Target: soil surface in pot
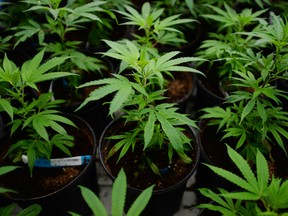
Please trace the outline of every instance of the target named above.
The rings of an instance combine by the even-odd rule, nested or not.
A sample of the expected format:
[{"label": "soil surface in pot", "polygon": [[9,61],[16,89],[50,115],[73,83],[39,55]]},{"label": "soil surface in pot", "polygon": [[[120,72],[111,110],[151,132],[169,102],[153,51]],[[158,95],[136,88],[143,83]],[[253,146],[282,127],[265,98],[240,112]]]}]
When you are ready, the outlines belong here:
[{"label": "soil surface in pot", "polygon": [[188,98],[191,94],[193,90],[195,83],[194,81],[193,83],[193,76],[191,73],[187,72],[175,72],[177,73],[173,73],[173,75],[174,79],[170,77],[166,79],[168,79],[167,91],[165,96],[169,97],[167,99],[168,103],[169,102],[175,103],[183,101]]},{"label": "soil surface in pot", "polygon": [[[32,177],[30,177],[28,166],[22,163],[17,163],[21,168],[17,169],[11,173],[1,176],[0,177],[0,187],[12,189],[18,192],[18,193],[5,194],[5,196],[10,196],[14,198],[21,199],[27,199],[31,198],[44,196],[52,193],[62,188],[68,184],[72,181],[84,170],[85,166],[74,166],[63,168],[34,168]],[[70,135],[74,135],[75,143],[77,143],[70,151],[73,156],[87,155],[91,155],[94,150],[94,141],[90,134],[92,132],[88,131],[88,132],[80,126],[74,121],[79,128],[67,127],[66,129]],[[16,165],[7,157],[3,158],[7,149],[7,145],[11,144],[11,139],[5,140],[3,138],[3,142],[0,146],[1,157],[0,166],[9,165]],[[53,149],[57,151],[53,151],[52,158],[70,157],[55,148]]]},{"label": "soil surface in pot", "polygon": [[[154,174],[150,168],[147,163],[143,162],[143,145],[135,145],[134,152],[130,149],[122,159],[118,161],[118,153],[115,154],[107,160],[106,159],[110,148],[116,143],[109,140],[107,140],[107,144],[105,141],[105,146],[102,150],[102,158],[105,164],[106,168],[110,174],[115,177],[123,166],[125,172],[127,176],[127,181],[129,186],[135,188],[140,189],[144,189],[153,184],[155,184],[154,190],[159,190],[168,188],[176,184],[182,180],[189,175],[195,166],[197,160],[196,149],[195,143],[191,141],[194,150],[189,151],[187,154],[192,158],[193,162],[190,164],[184,163],[175,152],[173,156],[172,163],[168,164],[167,153],[166,149],[159,151],[152,151],[147,153],[152,161],[157,164],[160,169],[165,168],[169,165],[170,166],[169,171],[161,176]],[[114,129],[114,134],[119,134],[119,129],[116,133]],[[125,128],[129,130],[128,125]],[[109,134],[110,137],[113,134]]]}]

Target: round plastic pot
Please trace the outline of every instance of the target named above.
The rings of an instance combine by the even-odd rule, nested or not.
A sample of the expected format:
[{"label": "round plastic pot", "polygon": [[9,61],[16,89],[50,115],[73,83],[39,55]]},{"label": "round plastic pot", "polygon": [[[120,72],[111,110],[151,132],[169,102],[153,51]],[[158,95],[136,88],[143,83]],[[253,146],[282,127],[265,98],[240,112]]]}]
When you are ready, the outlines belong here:
[{"label": "round plastic pot", "polygon": [[[91,149],[91,152],[88,154],[92,156],[90,161],[82,168],[80,173],[68,183],[57,190],[44,195],[34,196],[34,197],[22,195],[13,196],[13,194],[5,195],[1,195],[1,199],[5,200],[6,202],[13,203],[17,203],[20,207],[24,208],[32,204],[37,204],[41,205],[42,209],[40,216],[48,216],[55,215],[60,216],[69,215],[67,211],[71,211],[83,215],[91,215],[92,213],[88,206],[82,197],[80,190],[78,186],[81,185],[87,187],[93,191],[97,194],[99,190],[98,185],[96,170],[95,158],[97,146],[96,137],[94,132],[89,124],[83,119],[77,116],[73,115],[66,115],[75,123],[77,127],[77,131],[81,130],[83,134],[82,136],[87,136],[87,140],[90,142],[83,148]],[[12,177],[11,181],[17,181],[14,179],[26,179],[26,177],[21,176],[13,171],[12,173],[6,174],[4,180],[2,175],[0,178],[0,184]],[[23,186],[28,188],[28,190],[34,190],[33,185],[28,183],[27,185],[23,184]],[[41,173],[50,172],[54,172],[52,171],[42,170]],[[54,168],[36,168],[39,169],[56,169]],[[26,165],[22,164],[23,168],[27,169]],[[24,174],[29,176],[29,172]],[[32,179],[35,174],[33,170],[33,174]],[[88,151],[84,153],[87,154]],[[7,188],[14,189],[9,187]]]},{"label": "round plastic pot", "polygon": [[211,75],[206,78],[203,78],[203,79],[199,76],[198,75],[196,80],[197,86],[197,94],[199,99],[198,103],[200,108],[210,107],[212,106],[221,105],[225,100],[225,95],[221,90],[220,85],[218,79],[214,77],[210,77]]},{"label": "round plastic pot", "polygon": [[[238,187],[229,182],[214,172],[208,167],[205,164],[216,166],[230,171],[234,173],[239,173],[236,167],[230,159],[227,152],[227,148],[224,142],[221,141],[222,136],[220,132],[217,134],[217,127],[208,125],[209,119],[200,121],[199,126],[201,131],[199,136],[201,140],[200,144],[200,151],[201,153],[199,167],[198,165],[196,176],[196,181],[195,188],[208,188],[213,190],[216,188],[223,188],[227,190],[234,190]],[[197,194],[198,202],[208,202],[207,198],[200,194],[201,193],[197,190]]]},{"label": "round plastic pot", "polygon": [[[190,170],[186,175],[186,176],[173,185],[163,189],[154,189],[152,196],[148,204],[144,210],[141,215],[146,216],[165,216],[171,216],[178,211],[180,206],[183,194],[185,190],[187,181],[191,178],[195,171],[199,162],[200,157],[200,152],[199,143],[200,141],[193,128],[187,127],[190,135],[191,135],[195,145],[193,147],[195,152],[195,157],[193,165]],[[113,134],[120,128],[123,123],[121,123],[121,119],[115,119],[106,127],[101,136],[99,141],[98,152],[101,163],[105,170],[107,174],[113,181],[116,175],[111,174],[111,172],[107,166],[106,167],[105,159],[103,155],[104,148],[107,143],[107,139],[106,137],[111,135],[111,130]],[[140,194],[144,190],[129,186],[129,180],[128,182],[125,207],[127,211],[134,201]]]}]

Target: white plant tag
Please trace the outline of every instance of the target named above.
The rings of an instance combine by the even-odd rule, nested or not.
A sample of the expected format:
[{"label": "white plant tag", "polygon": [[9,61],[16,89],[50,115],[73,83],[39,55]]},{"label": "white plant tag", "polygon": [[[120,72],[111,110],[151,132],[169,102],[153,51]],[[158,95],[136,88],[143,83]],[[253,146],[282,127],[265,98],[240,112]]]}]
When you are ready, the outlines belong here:
[{"label": "white plant tag", "polygon": [[[48,159],[43,158],[39,158],[35,160],[34,165],[36,167],[48,167],[46,168],[53,167],[59,167],[74,166],[78,166],[88,164],[88,163],[91,159],[91,155],[85,155],[83,156],[79,156],[63,158],[56,158],[48,160]],[[26,155],[22,155],[22,161],[27,164],[28,162],[28,158]]]}]

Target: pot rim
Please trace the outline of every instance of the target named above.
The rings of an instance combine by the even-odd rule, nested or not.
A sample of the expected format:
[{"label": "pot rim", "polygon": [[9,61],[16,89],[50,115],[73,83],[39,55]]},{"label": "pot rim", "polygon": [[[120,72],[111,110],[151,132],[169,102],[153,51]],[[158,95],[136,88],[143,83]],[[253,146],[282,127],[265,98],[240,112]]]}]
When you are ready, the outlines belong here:
[{"label": "pot rim", "polygon": [[73,185],[78,185],[78,184],[83,176],[93,167],[93,163],[95,163],[95,161],[97,150],[97,141],[95,133],[92,128],[88,123],[88,122],[81,117],[78,116],[74,114],[73,114],[66,113],[62,115],[68,116],[73,118],[77,121],[76,124],[77,127],[77,122],[81,124],[85,125],[86,129],[90,132],[91,137],[93,141],[93,151],[91,155],[92,156],[90,161],[86,164],[82,171],[74,179],[64,186],[57,190],[47,194],[35,197],[28,198],[24,198],[9,196],[5,196],[4,194],[0,194],[0,196],[6,199],[16,202],[31,202],[47,200],[60,195],[64,193],[73,187]]},{"label": "pot rim", "polygon": [[[187,182],[195,172],[199,164],[200,160],[200,139],[197,132],[196,131],[193,127],[187,125],[187,127],[191,132],[195,145],[194,148],[196,155],[194,166],[193,166],[188,174],[176,184],[173,185],[167,188],[155,190],[154,188],[153,192],[153,195],[157,195],[162,194],[180,187],[187,183]],[[118,118],[113,119],[105,128],[102,133],[100,138],[99,143],[97,150],[98,155],[100,160],[100,162],[106,173],[110,178],[114,181],[116,177],[111,174],[105,164],[104,160],[102,156],[102,152],[101,150],[104,142],[105,136],[110,127],[116,123],[117,121],[121,120],[121,117],[116,117]],[[140,189],[132,187],[127,184],[127,189],[135,193],[141,193],[141,192],[146,189]]]}]

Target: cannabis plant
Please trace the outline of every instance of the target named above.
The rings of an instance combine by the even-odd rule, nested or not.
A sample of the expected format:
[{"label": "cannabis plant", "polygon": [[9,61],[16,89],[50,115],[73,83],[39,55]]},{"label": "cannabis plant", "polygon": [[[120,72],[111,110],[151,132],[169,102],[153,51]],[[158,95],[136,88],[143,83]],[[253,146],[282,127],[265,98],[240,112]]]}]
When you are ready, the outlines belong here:
[{"label": "cannabis plant", "polygon": [[276,79],[280,78],[283,79],[287,79],[287,74],[288,64],[286,60],[288,56],[287,52],[288,44],[288,25],[287,20],[283,19],[282,17],[271,12],[270,15],[270,20],[269,22],[260,18],[259,23],[259,28],[252,32],[243,32],[239,33],[247,36],[255,38],[256,45],[263,46],[268,54],[265,55],[268,61],[271,65],[270,67],[270,71]]},{"label": "cannabis plant", "polygon": [[230,94],[222,107],[218,106],[206,108],[202,109],[205,112],[201,118],[206,119],[210,119],[209,124],[218,126],[218,131],[224,132],[223,139],[230,138],[236,139],[235,145],[234,147],[244,156],[248,159],[255,161],[257,149],[266,155],[270,155],[271,149],[277,147],[281,147],[286,154],[283,140],[288,138],[287,128],[288,112],[282,109],[281,98],[287,98],[287,93],[280,90],[270,83],[267,78],[266,73],[263,71],[260,77],[256,77],[252,72],[248,71],[246,73],[235,71],[237,77],[233,77],[234,82],[233,86],[238,89]]},{"label": "cannabis plant", "polygon": [[[110,215],[114,216],[121,215],[124,213],[125,200],[127,187],[127,182],[125,173],[123,169],[121,169],[117,177],[114,181],[112,188],[112,193],[111,214],[107,214],[107,210],[101,201],[92,191],[85,187],[79,186],[83,197],[85,201],[92,211],[94,216],[99,216],[97,215],[106,216]],[[153,188],[154,186],[152,185],[141,193],[134,202],[129,208],[126,214],[128,216],[139,216],[146,206],[151,197]],[[78,214],[70,212],[71,216],[78,216]]]},{"label": "cannabis plant", "polygon": [[118,40],[129,35],[129,31],[126,26],[118,25],[123,21],[123,17],[119,14],[114,12],[114,10],[125,11],[125,6],[133,6],[133,2],[129,0],[105,0],[105,4],[100,5],[105,11],[110,13],[99,13],[98,15],[101,21],[102,22],[95,22],[91,23],[91,27],[89,31],[88,40],[88,45],[96,50],[106,51],[107,47],[105,45],[102,40],[104,39],[111,40]]},{"label": "cannabis plant", "polygon": [[[190,149],[190,140],[183,132],[183,125],[189,125],[196,128],[196,123],[183,114],[178,113],[175,104],[163,103],[165,88],[164,74],[179,71],[201,73],[201,72],[193,68],[181,65],[181,64],[200,60],[193,57],[174,58],[179,52],[169,52],[158,58],[152,58],[144,47],[140,48],[127,39],[126,44],[109,41],[105,41],[112,49],[103,54],[105,55],[123,61],[120,68],[121,74],[113,74],[113,77],[99,80],[92,81],[80,86],[81,87],[99,85],[101,86],[93,91],[87,99],[81,105],[79,109],[90,101],[98,100],[109,94],[114,94],[113,98],[110,102],[109,113],[112,117],[119,109],[123,114],[122,118],[127,122],[133,122],[136,126],[128,132],[110,137],[110,139],[119,140],[109,153],[109,157],[120,151],[119,160],[124,156],[129,149],[133,150],[135,145],[143,145],[143,151],[155,148],[163,148],[167,143],[169,162],[175,151],[183,161],[190,164],[191,160],[186,153],[186,148]],[[159,174],[159,169],[151,163],[149,164],[155,173]]]},{"label": "cannabis plant", "polygon": [[91,73],[96,73],[98,76],[106,68],[105,63],[99,58],[84,51],[86,46],[86,41],[88,44],[88,37],[90,25],[94,22],[102,22],[97,13],[110,13],[102,8],[104,1],[83,2],[75,1],[69,1],[65,2],[60,0],[48,1],[33,1],[27,0],[22,2],[29,8],[22,13],[28,14],[32,17],[36,16],[38,18],[30,19],[28,18],[19,25],[13,28],[16,41],[14,47],[16,47],[21,43],[33,38],[35,49],[39,48],[46,48],[46,56],[49,52],[51,57],[57,57],[61,56],[65,57],[69,57],[61,67],[63,71],[70,71],[82,75],[72,79],[68,78],[68,84],[74,91],[76,86],[80,84],[83,78],[84,74]]},{"label": "cannabis plant", "polygon": [[[40,214],[41,210],[41,206],[37,204],[35,204],[31,205],[17,213],[13,212],[16,207],[16,204],[10,204],[6,206],[0,206],[0,215],[3,216],[10,216],[14,215],[19,216],[28,216],[28,215],[32,216],[36,216]],[[14,166],[2,166],[4,167],[0,167],[0,176],[8,173],[20,167]],[[13,192],[15,193],[15,191],[8,189],[0,187],[0,193]]]},{"label": "cannabis plant", "polygon": [[258,27],[253,33],[247,32],[238,32],[238,34],[254,38],[255,46],[261,47],[265,47],[265,52],[257,51],[246,46],[245,51],[237,50],[231,51],[230,57],[223,58],[225,62],[231,65],[236,63],[230,81],[233,91],[230,91],[227,101],[223,107],[216,107],[204,109],[206,113],[202,118],[212,118],[211,124],[218,125],[218,130],[224,131],[224,138],[233,137],[237,139],[236,149],[240,150],[249,159],[255,158],[257,147],[265,154],[270,154],[271,149],[278,145],[286,152],[283,142],[287,137],[287,112],[282,109],[281,101],[287,100],[287,92],[282,91],[275,86],[276,80],[287,80],[287,69],[288,71],[287,53],[288,25],[280,17],[271,12],[271,25],[263,19],[258,19],[259,23]]},{"label": "cannabis plant", "polygon": [[260,215],[268,215],[283,216],[287,215],[288,207],[288,181],[283,179],[277,178],[269,175],[269,170],[267,161],[261,152],[257,150],[256,157],[256,162],[255,167],[251,167],[243,157],[229,146],[227,146],[229,156],[243,176],[239,176],[231,172],[211,165],[207,165],[212,171],[224,178],[228,181],[238,186],[239,190],[229,192],[223,189],[219,189],[220,194],[205,188],[199,190],[205,196],[213,200],[213,203],[205,204],[201,204],[196,207],[201,208],[206,208],[213,211],[217,211],[225,215],[235,215],[244,216],[249,215],[253,216]]},{"label": "cannabis plant", "polygon": [[259,21],[260,27],[254,32],[247,33],[249,32],[243,33],[243,34],[251,36],[257,38],[257,43],[260,44],[264,44],[269,47],[275,50],[276,54],[280,54],[286,51],[287,51],[288,31],[288,27],[287,20],[279,15],[274,14],[276,13],[270,12],[270,17],[269,21],[268,21],[261,19]]},{"label": "cannabis plant", "polygon": [[157,44],[177,46],[186,42],[183,33],[175,26],[180,26],[186,23],[196,22],[192,19],[186,18],[181,18],[181,14],[174,14],[170,16],[164,17],[162,20],[161,16],[164,12],[164,8],[152,7],[148,1],[143,4],[140,14],[137,10],[130,6],[126,6],[126,11],[116,11],[125,17],[128,21],[123,23],[125,25],[129,25],[136,26],[139,32],[133,34],[135,38],[140,45],[144,45],[150,48],[154,48]]},{"label": "cannabis plant", "polygon": [[50,158],[53,147],[57,147],[65,153],[70,155],[68,147],[73,146],[73,138],[67,133],[62,124],[75,126],[73,122],[61,115],[57,108],[62,101],[57,100],[52,101],[52,93],[43,93],[38,96],[32,92],[38,92],[37,84],[41,82],[74,74],[73,73],[65,72],[54,72],[50,70],[63,63],[67,59],[62,57],[55,57],[41,64],[45,51],[46,50],[42,50],[30,60],[26,61],[19,69],[5,54],[2,67],[0,67],[0,80],[1,86],[0,111],[7,113],[11,120],[8,124],[10,129],[12,138],[20,131],[25,131],[26,137],[19,140],[11,145],[6,155],[12,158],[14,162],[21,161],[22,154],[27,154],[28,158],[28,165],[32,176],[34,162],[38,157]]},{"label": "cannabis plant", "polygon": [[[57,42],[61,44],[61,46],[69,46],[69,40],[65,42],[68,32],[73,32],[85,29],[85,24],[86,24],[92,21],[101,22],[100,18],[96,14],[103,10],[100,6],[106,2],[102,1],[92,2],[89,3],[83,2],[79,6],[79,2],[73,1],[68,1],[65,6],[61,6],[65,3],[60,0],[37,1],[26,0],[22,2],[29,8],[23,13],[29,13],[30,16],[36,16],[41,21],[30,20],[28,15],[28,20],[25,20],[22,25],[19,25],[19,27],[15,27],[17,31],[15,35],[17,39],[16,46],[20,43],[25,41],[29,38],[35,35],[38,37],[38,41],[39,45],[43,45],[49,45],[49,42],[53,43]],[[47,40],[49,35],[53,35],[58,36],[53,38],[55,41],[48,41],[48,44],[47,44]]]},{"label": "cannabis plant", "polygon": [[[208,39],[204,40],[198,50],[197,56],[207,59],[211,60],[211,64],[217,65],[217,73],[221,80],[230,79],[233,74],[233,70],[237,70],[242,65],[241,61],[236,61],[233,57],[235,52],[245,52],[248,48],[258,50],[262,47],[260,44],[256,44],[254,38],[242,35],[244,34],[238,34],[238,32],[247,32],[254,31],[259,28],[258,24],[258,20],[261,16],[266,10],[260,10],[253,12],[251,8],[246,8],[239,12],[238,12],[229,5],[225,3],[223,9],[212,5],[206,5],[215,13],[207,14],[203,14],[202,16],[210,21],[212,25],[216,27],[215,31],[209,32]],[[232,59],[235,61],[227,61],[227,59]]]}]

